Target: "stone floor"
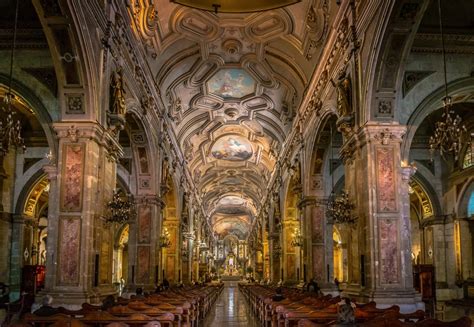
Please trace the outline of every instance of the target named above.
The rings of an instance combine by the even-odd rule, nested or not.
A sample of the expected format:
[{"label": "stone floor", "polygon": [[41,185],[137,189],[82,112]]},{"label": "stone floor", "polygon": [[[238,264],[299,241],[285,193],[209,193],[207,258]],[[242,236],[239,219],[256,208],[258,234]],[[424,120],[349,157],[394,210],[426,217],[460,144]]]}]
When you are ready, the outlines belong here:
[{"label": "stone floor", "polygon": [[225,283],[225,287],[208,315],[204,321],[203,326],[208,327],[218,326],[221,327],[257,327],[258,325],[256,319],[252,314],[251,310],[247,304],[243,295],[238,290],[237,282],[229,281]]}]

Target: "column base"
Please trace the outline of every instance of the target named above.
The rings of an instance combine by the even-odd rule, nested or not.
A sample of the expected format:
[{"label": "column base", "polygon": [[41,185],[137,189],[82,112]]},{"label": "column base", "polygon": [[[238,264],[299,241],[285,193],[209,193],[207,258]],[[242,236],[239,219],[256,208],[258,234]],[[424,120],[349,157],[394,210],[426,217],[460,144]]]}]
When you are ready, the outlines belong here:
[{"label": "column base", "polygon": [[92,292],[83,292],[61,291],[42,291],[37,294],[36,298],[36,302],[41,303],[42,299],[45,295],[49,295],[53,297],[53,307],[58,307],[60,306],[70,310],[77,310],[81,309],[83,303],[99,304],[96,294]]},{"label": "column base", "polygon": [[357,298],[361,300],[361,302],[366,302],[375,301],[377,305],[377,308],[385,308],[389,307],[393,305],[399,305],[401,313],[408,313],[413,312],[417,310],[425,310],[425,305],[422,299],[421,293],[417,293],[414,289],[409,290],[403,289],[386,289],[382,290],[362,290],[359,294]]}]

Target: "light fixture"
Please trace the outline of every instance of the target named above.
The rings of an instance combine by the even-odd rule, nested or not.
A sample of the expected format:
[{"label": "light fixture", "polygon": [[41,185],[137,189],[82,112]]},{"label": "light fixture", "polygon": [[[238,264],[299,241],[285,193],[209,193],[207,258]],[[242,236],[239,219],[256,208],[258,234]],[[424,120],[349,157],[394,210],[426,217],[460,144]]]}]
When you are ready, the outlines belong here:
[{"label": "light fixture", "polygon": [[244,13],[264,11],[287,6],[300,2],[302,0],[241,0],[237,1],[233,0],[170,0],[170,2],[201,10],[225,13]]},{"label": "light fixture", "polygon": [[334,172],[331,161],[333,157],[333,131],[331,125],[330,140],[330,161],[329,159],[331,177],[332,181],[332,190],[327,203],[326,213],[328,220],[334,223],[339,224],[352,224],[358,219],[352,215],[352,212],[355,208],[355,204],[351,201],[348,191],[342,190],[340,194],[336,195],[334,188]]},{"label": "light fixture", "polygon": [[354,204],[350,198],[349,193],[344,190],[342,190],[340,194],[336,195],[334,191],[332,191],[328,201],[326,212],[328,217],[333,223],[340,224],[352,224],[358,219],[352,215],[352,210],[356,209]]},{"label": "light fixture", "polygon": [[295,229],[292,240],[291,241],[291,245],[294,247],[302,247],[304,243],[303,236],[302,236],[299,228],[295,228]]},{"label": "light fixture", "polygon": [[12,90],[13,72],[13,68],[16,44],[18,18],[19,0],[17,0],[16,3],[14,24],[12,45],[10,59],[9,83],[7,92],[4,96],[0,116],[0,140],[1,144],[0,149],[0,153],[2,157],[6,155],[11,147],[25,149],[24,141],[21,135],[21,123],[19,119],[15,119],[15,113],[12,109],[12,105],[15,100]]},{"label": "light fixture", "polygon": [[430,137],[429,143],[431,156],[433,157],[434,153],[438,150],[441,156],[446,159],[444,156],[451,153],[456,161],[463,145],[463,140],[466,128],[462,123],[461,117],[457,114],[454,118],[454,112],[452,109],[452,100],[448,93],[448,89],[446,63],[446,54],[442,21],[441,8],[440,0],[438,0],[439,23],[440,27],[442,48],[442,52],[444,75],[444,82],[445,96],[443,100],[443,113],[440,121],[436,122],[435,126],[434,135]]},{"label": "light fixture", "polygon": [[167,248],[171,246],[171,243],[170,236],[169,232],[166,227],[165,227],[161,236],[160,237],[159,244],[161,248]]},{"label": "light fixture", "polygon": [[136,213],[134,200],[131,194],[124,195],[120,189],[114,190],[112,200],[107,203],[107,210],[106,221],[110,223],[118,223],[120,224],[128,222],[131,219],[135,217]]}]

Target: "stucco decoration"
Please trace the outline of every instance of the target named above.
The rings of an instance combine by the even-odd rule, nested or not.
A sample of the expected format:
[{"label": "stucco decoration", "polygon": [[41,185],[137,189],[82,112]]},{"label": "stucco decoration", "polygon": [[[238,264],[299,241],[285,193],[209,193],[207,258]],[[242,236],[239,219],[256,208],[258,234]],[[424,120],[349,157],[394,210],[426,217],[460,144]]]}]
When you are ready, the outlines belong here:
[{"label": "stucco decoration", "polygon": [[81,211],[82,207],[83,172],[84,164],[83,160],[84,156],[84,144],[65,144],[63,148],[64,161],[64,172],[62,175],[61,209],[62,211],[69,212],[76,212]]},{"label": "stucco decoration", "polygon": [[235,161],[241,161],[249,159],[253,153],[252,147],[249,141],[241,136],[235,135],[231,135],[222,137],[215,142],[212,148],[211,152],[213,157],[217,159]]},{"label": "stucco decoration", "polygon": [[226,99],[233,98],[240,98],[255,92],[256,84],[255,80],[244,70],[231,68],[232,69],[221,69],[213,76],[210,79],[207,83],[208,92]]},{"label": "stucco decoration", "polygon": [[77,285],[79,282],[79,270],[80,266],[79,253],[80,247],[81,227],[80,223],[81,223],[80,217],[60,217],[59,232],[60,237],[59,244],[59,280],[59,285]]}]

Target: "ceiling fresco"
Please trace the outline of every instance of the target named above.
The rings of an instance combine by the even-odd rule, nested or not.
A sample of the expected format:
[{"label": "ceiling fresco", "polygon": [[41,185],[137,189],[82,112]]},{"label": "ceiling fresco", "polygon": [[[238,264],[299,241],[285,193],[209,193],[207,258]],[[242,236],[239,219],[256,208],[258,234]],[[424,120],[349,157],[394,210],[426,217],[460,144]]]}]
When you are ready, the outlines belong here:
[{"label": "ceiling fresco", "polygon": [[208,91],[210,94],[214,94],[225,99],[234,98],[240,98],[255,92],[256,82],[244,69],[221,69],[213,76],[208,80],[207,85]]},{"label": "ceiling fresco", "polygon": [[[130,0],[130,13],[137,35],[142,39],[144,48],[149,55],[148,67],[155,75],[156,84],[162,94],[164,107],[202,200],[203,206],[216,233],[222,236],[235,229],[243,238],[247,234],[258,209],[269,179],[276,166],[276,161],[284,142],[291,131],[293,121],[313,73],[317,66],[332,23],[338,9],[334,2],[326,0],[306,0],[280,9],[244,14],[216,13],[194,9],[164,0]],[[237,205],[228,198],[223,203],[218,201],[230,195],[243,199],[245,203]]]},{"label": "ceiling fresco", "polygon": [[212,156],[217,159],[235,161],[243,161],[248,159],[252,156],[253,152],[250,142],[242,137],[234,135],[222,137],[216,141],[211,150]]}]

